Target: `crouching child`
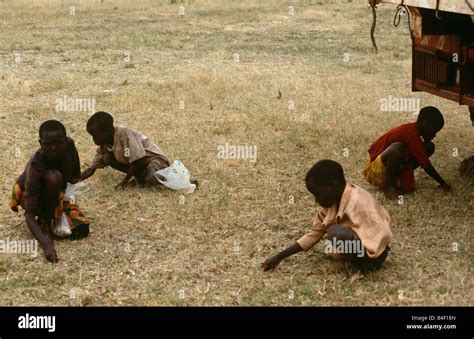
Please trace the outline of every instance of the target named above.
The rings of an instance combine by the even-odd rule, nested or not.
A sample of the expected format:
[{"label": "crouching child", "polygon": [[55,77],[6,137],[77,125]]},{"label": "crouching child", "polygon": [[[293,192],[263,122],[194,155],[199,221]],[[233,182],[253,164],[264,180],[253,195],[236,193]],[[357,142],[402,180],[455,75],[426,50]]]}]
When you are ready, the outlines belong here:
[{"label": "crouching child", "polygon": [[334,258],[348,261],[363,273],[380,269],[387,256],[390,249],[389,244],[392,238],[389,224],[390,218],[387,212],[370,193],[358,186],[346,183],[342,166],[338,163],[331,160],[320,160],[307,173],[305,180],[308,191],[313,194],[316,202],[321,206],[318,210],[312,225],[306,234],[289,247],[264,261],[261,266],[266,271],[274,268],[285,258],[302,251],[307,251],[320,241],[327,234],[326,247]]},{"label": "crouching child", "polygon": [[369,159],[363,170],[363,175],[369,183],[380,188],[388,199],[396,199],[399,195],[415,191],[415,184],[414,171],[421,166],[427,174],[433,178],[445,192],[449,192],[453,189],[446,183],[428,159],[435,153],[435,146],[432,141],[444,125],[444,119],[442,114],[436,107],[428,106],[421,109],[416,121],[398,126],[389,130],[372,143],[369,149]]},{"label": "crouching child", "polygon": [[130,184],[133,176],[138,184],[142,186],[159,186],[160,184],[154,174],[158,170],[168,167],[170,163],[160,148],[150,139],[138,132],[128,127],[119,125],[114,127],[114,118],[107,112],[97,112],[88,120],[86,128],[95,143],[98,147],[94,158],[90,167],[83,172],[81,176],[82,180],[86,179],[93,175],[97,169],[104,168],[109,166],[116,170],[126,174],[122,181],[115,187],[118,189],[124,189]]},{"label": "crouching child", "polygon": [[9,204],[10,208],[15,212],[19,212],[18,205],[25,209],[25,221],[31,232],[43,249],[47,260],[51,262],[57,262],[58,258],[53,241],[53,228],[60,220],[64,212],[71,231],[70,238],[75,239],[86,237],[89,233],[90,222],[73,201],[64,201],[64,193],[68,183],[75,183],[80,181],[80,160],[73,139],[67,137],[65,127],[59,121],[49,120],[42,123],[39,129],[39,139],[40,147],[29,160],[22,174],[16,179]]}]

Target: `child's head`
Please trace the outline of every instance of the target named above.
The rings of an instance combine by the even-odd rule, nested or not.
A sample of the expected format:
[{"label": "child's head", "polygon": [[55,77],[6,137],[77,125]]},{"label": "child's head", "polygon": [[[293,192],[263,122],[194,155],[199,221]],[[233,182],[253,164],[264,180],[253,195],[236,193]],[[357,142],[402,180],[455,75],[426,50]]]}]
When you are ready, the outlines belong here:
[{"label": "child's head", "polygon": [[424,141],[431,141],[436,135],[444,126],[444,120],[443,116],[439,110],[435,107],[431,106],[426,106],[428,107],[423,107],[420,111],[416,122],[421,135]]},{"label": "child's head", "polygon": [[342,166],[337,162],[330,160],[320,160],[307,172],[305,180],[307,189],[314,195],[316,202],[323,207],[329,208],[340,201],[346,185],[346,181],[344,175]]},{"label": "child's head", "polygon": [[93,114],[89,119],[86,126],[87,131],[93,138],[94,143],[99,146],[113,143],[114,129],[114,122],[113,118],[110,114],[106,112],[101,111]]},{"label": "child's head", "polygon": [[66,147],[66,131],[64,125],[60,122],[56,120],[47,120],[40,125],[39,130],[39,141],[41,148],[45,154],[48,159],[55,159],[60,158],[64,155]]}]

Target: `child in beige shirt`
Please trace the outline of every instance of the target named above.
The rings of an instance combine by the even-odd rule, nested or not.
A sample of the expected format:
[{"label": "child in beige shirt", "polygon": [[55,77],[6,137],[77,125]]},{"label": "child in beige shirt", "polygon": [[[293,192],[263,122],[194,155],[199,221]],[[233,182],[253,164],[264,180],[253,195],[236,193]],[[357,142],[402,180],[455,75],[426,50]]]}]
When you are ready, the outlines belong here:
[{"label": "child in beige shirt", "polygon": [[261,267],[266,271],[274,268],[285,258],[301,251],[306,251],[313,247],[327,233],[325,251],[338,256],[350,262],[363,273],[380,269],[388,254],[392,234],[389,226],[390,218],[387,212],[370,193],[360,187],[346,183],[342,166],[338,163],[331,160],[321,160],[310,169],[306,176],[306,187],[314,196],[317,203],[321,206],[314,219],[312,227],[295,243],[286,249],[264,261]]},{"label": "child in beige shirt", "polygon": [[98,147],[94,158],[90,167],[81,173],[81,180],[87,179],[94,174],[97,169],[109,166],[126,174],[125,178],[115,187],[125,189],[129,184],[132,177],[134,177],[139,185],[148,185],[155,186],[160,185],[154,173],[159,170],[170,166],[170,163],[162,151],[152,140],[138,132],[130,128],[123,126],[114,126],[114,122],[113,118],[109,113],[103,112],[97,112],[88,120],[86,128],[89,133]]}]

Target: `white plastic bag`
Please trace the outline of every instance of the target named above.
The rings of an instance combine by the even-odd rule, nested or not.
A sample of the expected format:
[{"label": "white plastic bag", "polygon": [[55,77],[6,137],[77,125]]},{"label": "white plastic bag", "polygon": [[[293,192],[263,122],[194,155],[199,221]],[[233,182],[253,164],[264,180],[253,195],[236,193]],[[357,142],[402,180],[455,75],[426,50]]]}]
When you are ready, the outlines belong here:
[{"label": "white plastic bag", "polygon": [[59,237],[66,237],[71,235],[71,229],[67,218],[65,212],[63,212],[61,216],[54,224],[52,228],[52,230],[53,234]]},{"label": "white plastic bag", "polygon": [[84,182],[79,182],[75,184],[68,183],[66,188],[63,200],[66,201],[70,202],[71,204],[75,204],[75,202],[76,196],[88,191],[88,189],[85,184]]},{"label": "white plastic bag", "polygon": [[[156,178],[159,182],[165,186],[174,190],[184,190],[184,193],[192,193],[196,190],[196,185],[190,182],[190,174],[189,170],[185,167],[181,161],[175,160],[172,165],[166,168],[156,171],[154,174]],[[161,180],[163,176],[166,180]]]},{"label": "white plastic bag", "polygon": [[[64,211],[61,216],[58,220],[54,219],[52,230],[53,234],[59,237],[66,237],[72,235],[72,232],[66,215]],[[72,204],[76,204],[76,196],[82,194],[88,190],[84,182],[79,182],[75,184],[68,183],[64,195],[63,200],[71,203]]]}]

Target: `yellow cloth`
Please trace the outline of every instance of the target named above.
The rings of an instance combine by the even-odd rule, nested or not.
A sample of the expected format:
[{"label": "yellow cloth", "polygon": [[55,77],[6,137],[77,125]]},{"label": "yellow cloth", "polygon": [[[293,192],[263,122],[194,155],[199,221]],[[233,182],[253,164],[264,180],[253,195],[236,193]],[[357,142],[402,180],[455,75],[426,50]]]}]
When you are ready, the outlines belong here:
[{"label": "yellow cloth", "polygon": [[323,236],[331,225],[337,224],[351,228],[363,242],[366,251],[369,258],[376,258],[383,252],[392,239],[393,236],[390,229],[390,217],[388,213],[378,201],[368,192],[362,188],[355,185],[347,184],[343,194],[338,209],[336,204],[329,208],[320,207],[314,219],[313,224],[303,237],[296,241],[306,251],[315,245]]},{"label": "yellow cloth", "polygon": [[386,181],[386,168],[383,162],[380,153],[375,160],[371,162],[369,159],[363,170],[363,174],[367,181],[371,184],[375,186],[380,187],[384,185]]},{"label": "yellow cloth", "polygon": [[[58,200],[58,204],[54,212],[54,216],[57,222],[62,216],[63,211],[71,229],[73,229],[77,226],[83,224],[90,224],[90,222],[87,218],[82,212],[77,205],[63,200],[64,196],[64,192],[60,192]],[[18,212],[18,206],[23,206],[23,202],[22,200],[24,193],[19,185],[17,180],[14,185],[12,190],[12,194],[9,203],[10,207],[13,211]]]}]

